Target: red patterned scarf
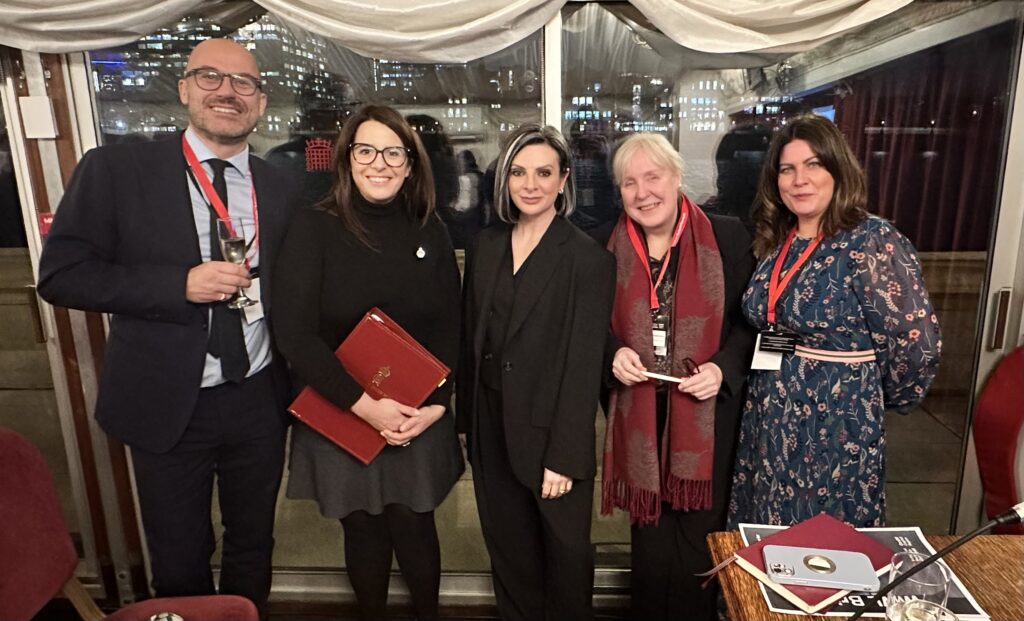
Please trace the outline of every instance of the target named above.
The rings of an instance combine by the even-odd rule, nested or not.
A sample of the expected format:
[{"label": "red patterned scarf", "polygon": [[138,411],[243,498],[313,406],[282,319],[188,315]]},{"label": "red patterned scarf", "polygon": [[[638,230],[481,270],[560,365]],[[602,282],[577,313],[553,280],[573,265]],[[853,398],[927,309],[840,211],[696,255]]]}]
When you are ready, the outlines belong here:
[{"label": "red patterned scarf", "polygon": [[[602,513],[609,514],[615,506],[628,511],[634,524],[656,523],[660,516],[662,502],[668,502],[674,510],[705,510],[710,508],[714,436],[715,398],[699,401],[671,386],[666,427],[662,438],[661,463],[658,463],[655,388],[653,380],[627,387],[620,385],[612,391],[604,453],[602,493]],[[709,218],[684,196],[681,202],[679,218],[686,213],[688,220],[679,242],[679,256],[673,296],[671,335],[672,376],[684,376],[682,361],[688,357],[701,365],[719,351],[724,307],[724,281],[721,257]],[[650,305],[652,283],[644,264],[646,257],[639,257],[630,240],[626,223],[627,215],[623,213],[612,234],[608,246],[617,259],[617,282],[612,317],[612,331],[624,345],[636,350],[647,369],[655,366]]]}]

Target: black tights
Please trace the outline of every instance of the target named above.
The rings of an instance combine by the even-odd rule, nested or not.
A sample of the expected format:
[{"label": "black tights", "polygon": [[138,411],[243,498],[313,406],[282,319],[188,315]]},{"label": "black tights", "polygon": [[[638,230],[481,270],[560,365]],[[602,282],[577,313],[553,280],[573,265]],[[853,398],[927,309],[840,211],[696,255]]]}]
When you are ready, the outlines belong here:
[{"label": "black tights", "polygon": [[392,555],[396,557],[409,591],[416,616],[420,621],[433,621],[438,619],[438,597],[440,582],[440,548],[433,512],[418,513],[403,505],[392,504],[386,506],[382,514],[372,515],[364,511],[357,511],[341,519],[343,527],[347,572],[356,595],[362,621],[380,621],[385,619]]}]

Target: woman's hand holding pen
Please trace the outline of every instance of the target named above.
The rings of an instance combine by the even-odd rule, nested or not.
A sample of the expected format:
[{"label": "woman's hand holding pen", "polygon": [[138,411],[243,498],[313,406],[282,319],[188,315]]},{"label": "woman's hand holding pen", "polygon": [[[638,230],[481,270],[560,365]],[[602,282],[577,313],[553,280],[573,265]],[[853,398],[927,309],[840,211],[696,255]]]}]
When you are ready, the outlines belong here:
[{"label": "woman's hand holding pen", "polygon": [[627,386],[647,381],[647,377],[642,374],[646,370],[637,352],[628,347],[622,347],[617,350],[613,359],[612,371],[618,381]]},{"label": "woman's hand holding pen", "polygon": [[716,396],[720,389],[723,379],[723,374],[718,365],[712,362],[705,362],[699,366],[698,372],[682,380],[678,386],[678,390],[691,395],[695,398],[702,401]]}]

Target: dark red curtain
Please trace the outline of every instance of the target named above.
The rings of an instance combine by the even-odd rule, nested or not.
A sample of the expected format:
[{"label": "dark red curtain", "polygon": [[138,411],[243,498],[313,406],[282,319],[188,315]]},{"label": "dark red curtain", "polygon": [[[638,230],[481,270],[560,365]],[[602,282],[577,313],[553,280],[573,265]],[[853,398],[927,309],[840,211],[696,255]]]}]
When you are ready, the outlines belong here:
[{"label": "dark red curtain", "polygon": [[843,131],[869,176],[869,208],[894,223],[922,251],[986,250],[996,208],[1004,143],[1004,129],[1008,119],[1012,59],[1017,55],[1016,23],[997,26],[907,57],[848,79],[845,97],[836,96],[836,122]]}]

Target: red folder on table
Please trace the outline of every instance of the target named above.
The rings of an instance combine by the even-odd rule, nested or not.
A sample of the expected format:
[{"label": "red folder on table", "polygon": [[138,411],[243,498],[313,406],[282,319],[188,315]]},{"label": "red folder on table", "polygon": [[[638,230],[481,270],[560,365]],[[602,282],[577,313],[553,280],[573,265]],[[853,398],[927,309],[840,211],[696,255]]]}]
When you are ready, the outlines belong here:
[{"label": "red folder on table", "polygon": [[[366,314],[336,350],[336,356],[350,376],[357,381],[367,394],[375,399],[389,398],[405,405],[419,407],[436,388],[444,383],[450,370],[388,316],[375,307]],[[307,386],[288,408],[292,414],[364,463],[369,464],[387,444],[384,438],[368,423],[352,412],[338,407]]]},{"label": "red folder on table", "polygon": [[859,552],[867,556],[878,575],[885,573],[888,569],[893,551],[873,538],[826,514],[820,514],[814,517],[773,534],[736,552],[736,563],[787,600],[808,614],[813,614],[842,599],[850,591],[828,588],[797,585],[783,585],[775,582],[766,574],[763,549],[766,544]]}]

